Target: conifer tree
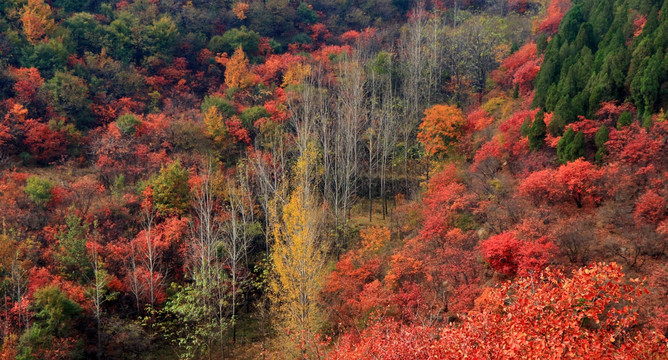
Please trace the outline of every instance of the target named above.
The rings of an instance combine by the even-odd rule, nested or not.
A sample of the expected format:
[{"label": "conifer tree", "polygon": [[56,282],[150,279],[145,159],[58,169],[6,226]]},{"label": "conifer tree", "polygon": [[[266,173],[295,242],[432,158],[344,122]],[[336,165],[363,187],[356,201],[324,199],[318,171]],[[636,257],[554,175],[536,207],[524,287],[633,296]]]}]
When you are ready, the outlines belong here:
[{"label": "conifer tree", "polygon": [[536,115],[533,123],[531,127],[528,132],[529,146],[532,151],[538,150],[544,145],[544,141],[546,134],[546,125],[544,121],[544,113],[541,109]]},{"label": "conifer tree", "polygon": [[598,164],[601,164],[606,153],[605,143],[608,141],[609,135],[609,130],[605,124],[600,127],[595,135],[595,144],[597,145],[598,149],[595,155],[595,159]]},{"label": "conifer tree", "polygon": [[633,123],[633,117],[631,113],[627,111],[624,111],[620,116],[617,122],[617,128],[620,129]]},{"label": "conifer tree", "polygon": [[560,162],[564,164],[568,162],[573,161],[584,156],[584,146],[585,144],[584,133],[580,132],[576,132],[571,128],[569,128],[564,135],[560,140],[557,146],[557,152]]}]

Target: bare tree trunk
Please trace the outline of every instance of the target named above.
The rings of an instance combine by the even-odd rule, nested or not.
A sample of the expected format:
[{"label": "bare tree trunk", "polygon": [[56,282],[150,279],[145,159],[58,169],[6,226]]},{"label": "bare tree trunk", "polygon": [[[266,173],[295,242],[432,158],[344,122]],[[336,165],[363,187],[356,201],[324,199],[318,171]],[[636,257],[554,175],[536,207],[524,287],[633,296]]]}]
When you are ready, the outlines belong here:
[{"label": "bare tree trunk", "polygon": [[237,169],[237,173],[233,179],[228,179],[227,185],[228,197],[228,207],[229,219],[225,227],[225,234],[223,238],[223,248],[226,254],[226,261],[230,270],[231,276],[231,295],[232,299],[231,310],[232,316],[231,320],[232,324],[232,328],[233,342],[236,342],[237,302],[239,291],[240,283],[246,275],[241,273],[243,264],[251,240],[248,235],[247,230],[252,218],[252,211],[253,205],[250,193],[250,188],[248,180],[247,166],[243,163],[238,165]]},{"label": "bare tree trunk", "polygon": [[337,122],[334,135],[336,160],[335,167],[335,177],[337,185],[336,189],[339,202],[335,204],[341,220],[343,240],[342,247],[346,248],[346,239],[347,225],[354,196],[357,192],[359,172],[359,150],[365,122],[367,121],[367,110],[365,105],[366,95],[365,87],[366,81],[361,58],[357,56],[356,52],[350,58],[343,61],[338,65],[339,83],[337,100]]},{"label": "bare tree trunk", "polygon": [[100,359],[103,357],[102,344],[101,306],[106,300],[105,295],[109,277],[104,269],[98,254],[98,245],[97,240],[93,239],[91,259],[91,263],[93,268],[93,284],[94,292],[93,297],[94,307],[97,329],[97,358]]},{"label": "bare tree trunk", "polygon": [[[202,297],[196,301],[205,309],[206,317],[215,320],[215,327],[209,335],[211,339],[207,342],[212,344],[217,336],[221,354],[225,349],[224,333],[226,318],[224,304],[227,297],[227,289],[225,275],[225,263],[216,252],[222,243],[223,233],[223,224],[221,216],[217,212],[219,208],[212,182],[215,176],[211,163],[209,162],[203,176],[203,182],[195,196],[193,204],[195,215],[192,231],[194,240],[190,247],[190,256],[191,262],[189,270],[191,277],[194,281],[194,285],[199,289],[198,293]],[[211,345],[207,351],[211,357]]]},{"label": "bare tree trunk", "polygon": [[403,29],[399,43],[399,54],[401,62],[403,66],[403,81],[402,94],[404,110],[404,120],[402,128],[404,157],[403,162],[405,192],[407,193],[412,190],[409,177],[409,149],[412,145],[413,135],[416,128],[419,122],[420,110],[422,106],[422,88],[424,85],[424,77],[427,66],[426,57],[424,51],[426,39],[424,35],[427,17],[423,2],[419,2],[417,6],[413,11],[413,17],[409,20],[409,24]]}]

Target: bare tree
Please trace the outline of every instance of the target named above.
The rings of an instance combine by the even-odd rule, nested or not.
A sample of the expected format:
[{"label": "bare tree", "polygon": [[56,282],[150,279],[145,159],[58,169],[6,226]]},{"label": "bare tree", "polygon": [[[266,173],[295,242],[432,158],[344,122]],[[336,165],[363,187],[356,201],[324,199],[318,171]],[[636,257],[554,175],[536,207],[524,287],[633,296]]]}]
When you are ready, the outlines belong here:
[{"label": "bare tree", "polygon": [[[224,260],[217,252],[223,246],[222,241],[224,233],[224,224],[223,219],[220,215],[221,207],[215,196],[214,185],[215,178],[212,163],[209,161],[202,177],[202,182],[194,197],[193,202],[194,217],[191,229],[192,239],[189,247],[190,255],[189,271],[197,297],[194,302],[203,309],[204,317],[214,318],[215,323],[211,333],[218,333],[218,340],[222,348],[223,342],[226,319],[226,305],[228,291]],[[210,349],[212,339],[208,341]]]},{"label": "bare tree", "polygon": [[141,261],[148,274],[148,298],[151,312],[153,311],[157,297],[157,290],[161,284],[164,278],[163,276],[158,276],[160,256],[155,238],[153,234],[153,227],[156,215],[155,211],[152,204],[143,207],[142,212],[143,221],[142,224],[143,240],[144,242],[142,252]]},{"label": "bare tree", "polygon": [[98,359],[102,358],[102,323],[101,325],[102,310],[101,305],[108,300],[107,292],[107,288],[109,281],[109,275],[105,269],[101,258],[98,251],[99,249],[99,244],[96,238],[97,232],[95,232],[92,239],[88,239],[92,246],[89,247],[90,251],[89,255],[93,273],[92,282],[92,288],[90,292],[90,296],[93,300],[94,310],[97,328],[97,355]]},{"label": "bare tree", "polygon": [[135,298],[135,302],[137,307],[137,312],[140,312],[141,310],[140,304],[146,290],[144,285],[140,282],[139,275],[140,274],[138,256],[139,256],[139,252],[136,245],[134,241],[130,241],[130,246],[131,248],[127,258],[126,259],[126,264],[125,264],[128,274],[126,275],[128,278],[130,291]]},{"label": "bare tree", "polygon": [[[395,103],[392,86],[392,72],[387,70],[387,75],[382,86],[382,96],[381,94],[382,104],[378,121],[378,131],[380,182],[380,191],[383,201],[383,220],[388,214],[388,206],[387,201],[388,197],[387,190],[387,185],[388,167],[391,166],[396,145],[399,126],[397,114],[395,110]],[[388,56],[388,68],[391,68],[392,58]]]},{"label": "bare tree", "polygon": [[366,82],[362,60],[353,53],[350,58],[341,62],[338,67],[338,83],[336,109],[336,122],[333,127],[335,160],[334,169],[334,202],[335,216],[337,228],[342,226],[344,235],[352,202],[358,187],[360,151],[362,136],[367,118],[365,82]]},{"label": "bare tree", "polygon": [[395,110],[395,100],[392,87],[392,55],[387,52],[379,52],[369,66],[368,75],[369,101],[369,121],[367,126],[366,135],[368,155],[368,164],[369,218],[371,220],[373,210],[372,201],[373,184],[377,178],[380,196],[382,200],[382,209],[383,219],[387,214],[387,191],[386,184],[388,164],[390,164],[396,143],[398,125]]},{"label": "bare tree", "polygon": [[428,15],[424,8],[424,2],[419,2],[417,6],[413,9],[412,16],[407,24],[402,29],[398,47],[398,54],[402,72],[402,86],[401,95],[404,120],[400,129],[403,140],[403,151],[404,181],[405,191],[409,191],[412,187],[409,183],[409,148],[413,145],[414,134],[420,119],[420,113],[423,106],[424,94],[423,88],[425,84],[424,77],[428,63],[425,52],[425,44],[427,40],[425,36],[425,30],[428,19]]},{"label": "bare tree", "polygon": [[442,100],[436,96],[442,93],[446,61],[445,45],[447,34],[446,18],[441,13],[437,12],[432,15],[427,21],[425,27],[425,33],[426,45],[425,43],[426,68],[425,83],[423,87],[425,94],[425,101],[426,105],[431,105]]},{"label": "bare tree", "polygon": [[247,166],[242,163],[237,165],[237,174],[232,178],[227,180],[226,187],[228,199],[227,204],[227,209],[228,215],[223,238],[222,246],[226,256],[225,260],[229,269],[230,274],[231,292],[231,320],[233,336],[233,341],[236,341],[236,323],[238,298],[240,293],[240,287],[247,274],[246,267],[247,263],[246,258],[248,249],[252,239],[248,231],[250,226],[253,221],[253,201],[251,195]]},{"label": "bare tree", "polygon": [[472,83],[473,89],[480,94],[479,102],[482,100],[482,94],[485,88],[488,75],[496,68],[497,62],[495,54],[495,50],[500,42],[500,35],[494,31],[495,27],[491,19],[484,16],[477,16],[468,20],[462,24],[462,31],[460,32],[466,50],[468,69]]}]

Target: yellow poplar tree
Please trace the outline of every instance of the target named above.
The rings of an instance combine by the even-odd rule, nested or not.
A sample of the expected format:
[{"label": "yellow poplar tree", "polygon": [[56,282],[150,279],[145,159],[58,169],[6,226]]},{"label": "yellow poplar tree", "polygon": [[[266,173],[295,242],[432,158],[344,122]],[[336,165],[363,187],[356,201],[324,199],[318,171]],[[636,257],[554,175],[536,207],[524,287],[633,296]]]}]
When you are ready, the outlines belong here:
[{"label": "yellow poplar tree", "polygon": [[312,69],[310,65],[306,64],[299,63],[295,63],[288,67],[288,68],[285,72],[283,79],[282,87],[286,87],[290,85],[298,85],[302,83],[306,77],[310,75]]},{"label": "yellow poplar tree", "polygon": [[223,120],[223,118],[216,106],[212,106],[205,112],[204,117],[205,133],[213,140],[217,143],[225,141],[228,132]]},{"label": "yellow poplar tree", "polygon": [[227,62],[225,72],[225,84],[230,88],[236,87],[241,88],[248,86],[252,81],[248,70],[249,60],[247,59],[243,50],[240,45],[232,56]]},{"label": "yellow poplar tree", "polygon": [[[276,327],[283,353],[304,357],[308,354],[319,353],[316,335],[323,318],[318,302],[318,298],[324,279],[324,268],[327,245],[323,240],[320,231],[322,215],[321,207],[314,196],[312,189],[316,183],[315,167],[317,152],[313,145],[309,145],[305,152],[300,157],[295,165],[291,191],[283,206],[281,214],[272,213],[272,228],[274,241],[271,254],[273,263],[274,275],[270,284],[272,307],[276,320]],[[297,354],[299,347],[302,354]]]},{"label": "yellow poplar tree", "polygon": [[223,117],[216,106],[211,106],[204,115],[204,129],[209,138],[213,140],[214,144],[224,153],[230,150],[234,145],[234,141],[230,137],[228,128],[224,121]]},{"label": "yellow poplar tree", "polygon": [[27,39],[33,45],[52,34],[56,27],[55,22],[52,17],[51,7],[42,0],[28,0],[28,3],[25,5],[21,14],[21,20],[23,24],[23,29]]}]

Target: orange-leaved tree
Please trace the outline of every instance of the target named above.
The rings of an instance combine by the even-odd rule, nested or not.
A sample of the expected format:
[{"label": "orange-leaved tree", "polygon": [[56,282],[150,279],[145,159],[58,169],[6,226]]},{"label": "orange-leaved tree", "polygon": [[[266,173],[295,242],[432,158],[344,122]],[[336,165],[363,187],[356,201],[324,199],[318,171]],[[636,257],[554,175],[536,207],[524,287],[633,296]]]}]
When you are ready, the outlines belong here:
[{"label": "orange-leaved tree", "polygon": [[57,27],[52,17],[51,7],[42,0],[29,0],[27,4],[25,5],[21,14],[21,20],[23,24],[23,29],[27,39],[31,44],[35,44],[53,33]]},{"label": "orange-leaved tree", "polygon": [[431,155],[437,156],[445,154],[456,141],[463,135],[467,120],[462,111],[454,105],[435,105],[425,111],[425,116],[420,126],[420,131],[417,138],[423,143],[427,152]]},{"label": "orange-leaved tree", "polygon": [[434,355],[442,359],[458,359],[466,354],[472,358],[525,359],[585,358],[592,359],[654,359],[664,358],[666,354],[666,340],[660,334],[640,332],[636,326],[636,313],[633,309],[634,300],[644,292],[639,279],[626,279],[620,266],[614,263],[606,264],[600,263],[576,270],[569,279],[562,271],[548,269],[540,276],[525,277],[489,290],[478,299],[478,308],[468,314],[460,326],[447,326],[433,349],[440,349],[440,353]]},{"label": "orange-leaved tree", "polygon": [[570,278],[559,270],[547,269],[542,274],[521,278],[487,290],[476,302],[478,307],[458,322],[445,325],[437,337],[437,328],[428,326],[404,325],[386,319],[369,327],[360,333],[351,332],[345,335],[330,355],[330,359],[355,359],[360,357],[380,359],[558,359],[569,358],[592,359],[664,359],[668,353],[666,338],[657,332],[643,331],[637,325],[633,303],[644,292],[640,279],[626,279],[619,265],[600,263],[576,270]]},{"label": "orange-leaved tree", "polygon": [[233,11],[236,17],[240,20],[244,20],[248,17],[247,16],[246,14],[250,7],[248,3],[244,2],[239,2],[234,6]]}]

